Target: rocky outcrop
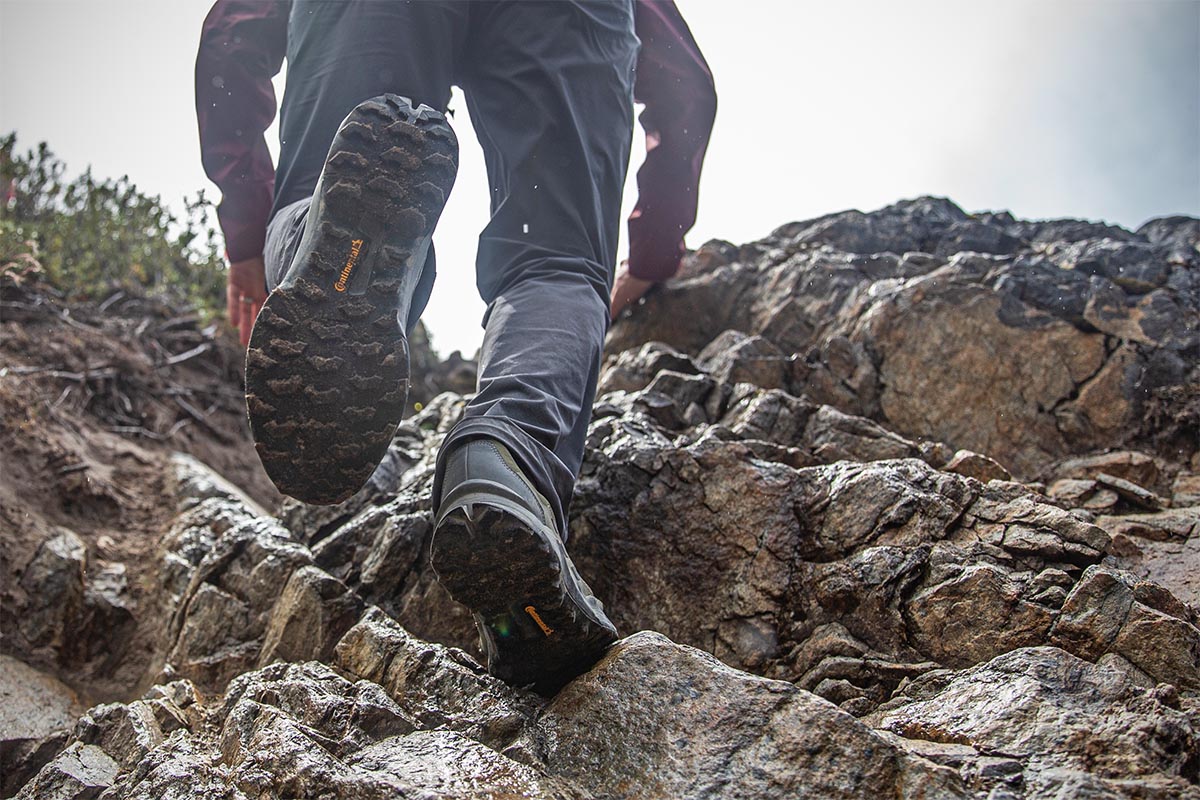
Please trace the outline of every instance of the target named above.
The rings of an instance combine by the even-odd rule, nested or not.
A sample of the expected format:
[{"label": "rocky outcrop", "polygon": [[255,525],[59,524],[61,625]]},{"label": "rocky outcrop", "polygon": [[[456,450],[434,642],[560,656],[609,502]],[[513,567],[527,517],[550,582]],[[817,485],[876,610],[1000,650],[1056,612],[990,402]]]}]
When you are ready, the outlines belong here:
[{"label": "rocky outcrop", "polygon": [[[569,525],[571,554],[626,638],[551,699],[499,682],[482,670],[471,616],[448,599],[427,568],[433,456],[466,402],[452,391],[433,397],[399,428],[387,457],[363,491],[337,507],[287,504],[271,515],[193,458],[174,458],[167,502],[175,511],[147,562],[163,612],[144,686],[122,702],[96,706],[74,722],[28,732],[4,763],[22,771],[20,797],[461,797],[1180,798],[1200,795],[1200,485],[1194,395],[1199,222],[1173,217],[1134,231],[1079,221],[1024,222],[1003,214],[967,215],[946,201],[924,198],[865,215],[853,211],[786,226],[751,246],[710,243],[689,258],[686,271],[613,327]],[[62,602],[29,609],[27,639],[70,637],[62,609],[106,585],[87,572],[92,546],[58,534],[32,554],[23,578]]]},{"label": "rocky outcrop", "polygon": [[947,200],[921,197],[866,215],[853,211],[780,227],[768,239],[738,248],[723,242],[707,243],[692,259],[683,277],[647,298],[644,306],[615,328],[611,344],[617,352],[656,340],[695,356],[732,331],[766,340],[775,354],[740,355],[739,348],[724,347],[730,360],[771,366],[790,391],[878,421],[902,435],[930,437],[991,456],[1023,478],[1036,477],[1052,460],[1100,448],[1151,442],[1170,452],[1173,461],[1190,463],[1198,448],[1196,436],[1200,294],[1200,257],[1195,248],[1195,220],[1179,217],[1153,221],[1137,232],[1080,221],[1021,222],[1006,214],[969,215]]}]

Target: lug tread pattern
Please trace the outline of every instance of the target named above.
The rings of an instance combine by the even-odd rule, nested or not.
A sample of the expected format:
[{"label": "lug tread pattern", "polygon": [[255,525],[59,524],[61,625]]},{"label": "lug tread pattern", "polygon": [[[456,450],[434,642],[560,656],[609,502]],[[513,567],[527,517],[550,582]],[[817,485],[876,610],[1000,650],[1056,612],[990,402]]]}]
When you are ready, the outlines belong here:
[{"label": "lug tread pattern", "polygon": [[[280,491],[311,504],[333,504],[347,499],[365,483],[385,454],[405,408],[408,384],[408,348],[399,316],[401,284],[412,253],[420,252],[432,232],[457,173],[457,139],[442,115],[392,94],[361,103],[338,129],[318,187],[321,203],[309,249],[265,303],[255,323],[246,360],[247,409],[257,450],[267,472]],[[354,268],[361,272],[338,284],[355,240],[363,240]]]}]

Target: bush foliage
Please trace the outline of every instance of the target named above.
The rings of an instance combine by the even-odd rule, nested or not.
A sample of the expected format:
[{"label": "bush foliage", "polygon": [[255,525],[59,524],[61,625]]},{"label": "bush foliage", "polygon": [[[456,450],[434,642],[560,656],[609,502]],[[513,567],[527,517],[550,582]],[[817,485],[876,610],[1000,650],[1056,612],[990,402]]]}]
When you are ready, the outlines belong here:
[{"label": "bush foliage", "polygon": [[16,151],[16,133],[0,137],[0,263],[8,263],[33,250],[47,282],[73,300],[100,299],[118,289],[156,295],[212,313],[223,310],[226,267],[217,244],[217,234],[207,222],[210,203],[200,191],[194,199],[184,198],[187,215],[181,219],[164,206],[160,198],[144,195],[128,178],[96,180],[89,170],[68,181],[64,164],[54,156],[45,142],[22,154]]}]

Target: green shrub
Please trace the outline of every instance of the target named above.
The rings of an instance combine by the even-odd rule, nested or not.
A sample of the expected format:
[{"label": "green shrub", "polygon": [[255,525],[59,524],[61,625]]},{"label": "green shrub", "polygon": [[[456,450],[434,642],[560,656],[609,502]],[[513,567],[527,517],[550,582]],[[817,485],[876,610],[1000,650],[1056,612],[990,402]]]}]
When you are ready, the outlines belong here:
[{"label": "green shrub", "polygon": [[96,180],[89,171],[68,181],[64,176],[65,168],[44,142],[24,154],[15,151],[16,133],[0,137],[0,263],[10,262],[29,250],[32,241],[46,281],[73,300],[102,299],[117,289],[130,290],[188,304],[210,314],[223,310],[226,267],[217,244],[217,234],[207,222],[210,203],[200,191],[194,199],[184,198],[187,217],[180,219],[165,207],[159,197],[144,196],[128,178]]}]

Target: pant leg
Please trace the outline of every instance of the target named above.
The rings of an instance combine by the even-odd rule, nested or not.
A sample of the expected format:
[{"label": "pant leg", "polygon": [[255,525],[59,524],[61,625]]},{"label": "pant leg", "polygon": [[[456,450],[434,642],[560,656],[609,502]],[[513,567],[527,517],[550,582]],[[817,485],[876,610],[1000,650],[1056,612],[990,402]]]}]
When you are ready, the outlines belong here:
[{"label": "pant leg", "polygon": [[298,200],[311,197],[334,136],[342,120],[360,101],[391,92],[445,112],[469,28],[468,4],[446,0],[423,0],[419,2],[381,2],[377,0],[293,0],[288,26],[287,79],[280,115],[280,154],[277,170],[273,213]]},{"label": "pant leg", "polygon": [[[462,56],[462,50],[469,28],[468,6],[463,2],[426,0],[417,3],[379,2],[375,0],[293,0],[288,29],[288,77],[281,110],[279,166],[277,170],[274,207],[268,229],[264,256],[268,291],[276,288],[286,275],[303,236],[309,204],[337,128],[352,108],[364,100],[391,92],[444,111]],[[432,244],[408,308],[407,327],[410,334],[428,301],[436,274],[436,259]]]},{"label": "pant leg", "polygon": [[[554,508],[564,538],[568,506],[581,463],[609,318],[609,294],[613,278],[622,190],[628,163],[633,121],[632,89],[637,46],[630,0],[608,3],[526,0],[473,5],[464,86],[473,123],[484,150],[492,196],[492,218],[479,240],[477,285],[488,307],[479,370],[479,391],[441,448],[438,475],[453,443],[480,435],[494,436],[504,442]],[[435,483],[435,505],[439,500],[440,480]]]}]

